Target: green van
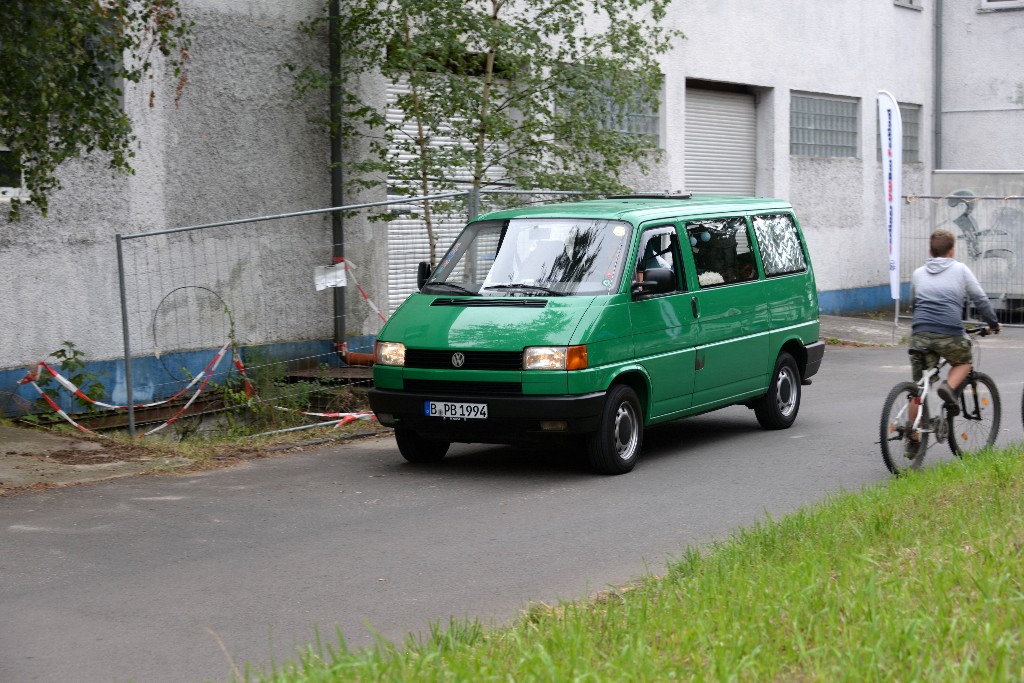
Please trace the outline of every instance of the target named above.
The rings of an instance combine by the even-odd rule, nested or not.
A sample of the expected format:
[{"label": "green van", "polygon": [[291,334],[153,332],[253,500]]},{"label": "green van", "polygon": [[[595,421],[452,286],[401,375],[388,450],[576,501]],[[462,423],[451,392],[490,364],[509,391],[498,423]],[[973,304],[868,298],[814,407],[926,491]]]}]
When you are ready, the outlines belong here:
[{"label": "green van", "polygon": [[418,290],[398,308],[377,337],[370,404],[381,424],[393,427],[400,453],[412,463],[443,459],[452,442],[519,443],[560,439],[585,448],[593,469],[610,475],[631,471],[640,453],[645,427],[739,403],[750,407],[764,429],[788,429],[798,414],[802,386],[818,371],[825,348],[819,337],[817,290],[807,249],[791,204],[775,199],[674,194],[627,196],[497,211],[471,221],[433,270],[421,263]]}]

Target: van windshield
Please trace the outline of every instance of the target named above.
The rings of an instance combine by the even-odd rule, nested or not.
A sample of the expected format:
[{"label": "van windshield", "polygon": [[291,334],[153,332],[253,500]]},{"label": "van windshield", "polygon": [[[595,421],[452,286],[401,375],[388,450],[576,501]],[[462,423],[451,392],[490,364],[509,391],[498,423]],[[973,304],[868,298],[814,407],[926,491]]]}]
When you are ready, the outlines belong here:
[{"label": "van windshield", "polygon": [[468,294],[487,296],[560,296],[609,294],[618,290],[632,235],[632,225],[619,221],[567,218],[518,218],[507,221],[481,221],[468,225],[443,258],[421,291],[432,293]]}]

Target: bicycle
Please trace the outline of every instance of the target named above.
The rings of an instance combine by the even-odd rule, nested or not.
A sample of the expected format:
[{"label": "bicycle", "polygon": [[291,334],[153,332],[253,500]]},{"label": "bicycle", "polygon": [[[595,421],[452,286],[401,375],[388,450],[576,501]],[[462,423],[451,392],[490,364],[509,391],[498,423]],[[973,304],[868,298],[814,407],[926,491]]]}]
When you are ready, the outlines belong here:
[{"label": "bicycle", "polygon": [[[949,364],[945,359],[927,369],[919,382],[903,381],[892,388],[885,400],[880,423],[880,442],[882,457],[888,469],[896,475],[920,468],[928,448],[930,436],[934,436],[934,443],[946,441],[955,456],[960,457],[964,452],[978,450],[993,444],[998,434],[1001,414],[1001,401],[996,385],[991,377],[976,369],[980,354],[975,352],[976,363],[968,375],[959,393],[958,404],[948,406],[935,392],[941,370]],[[978,348],[977,337],[990,334],[985,327],[977,326],[965,330],[973,343]],[[914,419],[910,419],[910,406],[915,403],[920,406]],[[920,441],[916,449],[908,448],[908,441],[915,437]],[[923,353],[912,349],[909,353]]]}]

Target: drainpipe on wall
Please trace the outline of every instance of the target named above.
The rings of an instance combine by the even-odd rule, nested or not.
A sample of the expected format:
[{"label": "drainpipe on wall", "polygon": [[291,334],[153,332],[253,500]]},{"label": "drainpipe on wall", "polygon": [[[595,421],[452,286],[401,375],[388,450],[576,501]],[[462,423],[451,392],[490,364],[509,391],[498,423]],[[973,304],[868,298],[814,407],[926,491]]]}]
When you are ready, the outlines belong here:
[{"label": "drainpipe on wall", "polygon": [[942,96],[943,64],[942,56],[943,44],[943,0],[935,0],[934,49],[934,108],[933,112],[934,122],[933,128],[934,132],[934,170],[943,168],[942,159]]},{"label": "drainpipe on wall", "polygon": [[[340,0],[329,0],[329,38],[330,86],[329,93],[331,185],[331,207],[339,207],[344,205],[343,149],[341,129],[342,119],[341,59],[339,27],[340,15]],[[337,349],[339,353],[346,338],[345,311],[345,287],[334,287],[333,291],[334,303],[334,335]],[[332,230],[333,258],[334,263],[342,263],[344,256],[344,218],[340,211],[331,212]]]}]

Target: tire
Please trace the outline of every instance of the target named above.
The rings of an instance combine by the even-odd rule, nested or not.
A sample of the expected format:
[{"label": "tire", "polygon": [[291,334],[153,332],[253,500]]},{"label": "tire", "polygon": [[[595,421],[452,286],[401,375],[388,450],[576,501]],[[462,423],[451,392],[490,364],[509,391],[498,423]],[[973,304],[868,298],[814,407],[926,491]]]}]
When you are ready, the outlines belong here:
[{"label": "tire", "polygon": [[643,414],[639,400],[632,389],[624,385],[613,385],[607,395],[597,431],[587,438],[587,450],[591,467],[599,473],[614,475],[628,473],[633,469],[641,451],[643,438]]},{"label": "tire", "polygon": [[450,442],[426,439],[414,431],[406,429],[395,429],[395,437],[400,453],[410,463],[431,463],[440,461],[444,458],[450,446]]},{"label": "tire", "polygon": [[948,417],[948,444],[955,455],[960,456],[965,452],[980,450],[993,445],[998,435],[1001,419],[1001,401],[996,385],[990,376],[980,372],[974,372],[973,376],[963,388],[959,403],[960,410],[958,415]]},{"label": "tire", "polygon": [[775,430],[788,428],[794,423],[799,410],[801,394],[801,378],[795,361],[791,355],[784,352],[779,354],[767,393],[754,403],[755,416],[762,428]]},{"label": "tire", "polygon": [[[898,384],[892,388],[885,400],[880,422],[880,446],[883,460],[889,471],[896,475],[920,468],[927,450],[929,433],[925,432],[920,433],[920,443],[915,457],[907,458],[905,447],[911,426],[909,422],[909,405],[916,396],[918,389],[915,383],[907,381]],[[920,424],[925,425],[929,420],[927,403],[920,404],[921,418]]]}]

